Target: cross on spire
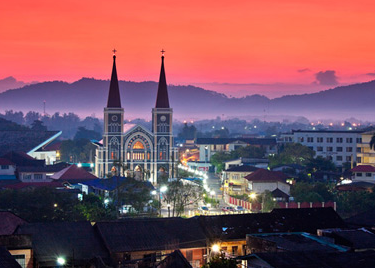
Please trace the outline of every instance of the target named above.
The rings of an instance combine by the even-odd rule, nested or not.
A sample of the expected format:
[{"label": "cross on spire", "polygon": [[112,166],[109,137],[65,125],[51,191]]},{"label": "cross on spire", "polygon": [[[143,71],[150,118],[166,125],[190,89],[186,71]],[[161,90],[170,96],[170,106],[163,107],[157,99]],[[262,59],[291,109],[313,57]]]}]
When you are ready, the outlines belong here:
[{"label": "cross on spire", "polygon": [[162,53],[162,57],[164,57],[164,52],[165,52],[163,48],[160,52]]},{"label": "cross on spire", "polygon": [[116,54],[117,50],[115,48],[112,50],[114,57]]}]

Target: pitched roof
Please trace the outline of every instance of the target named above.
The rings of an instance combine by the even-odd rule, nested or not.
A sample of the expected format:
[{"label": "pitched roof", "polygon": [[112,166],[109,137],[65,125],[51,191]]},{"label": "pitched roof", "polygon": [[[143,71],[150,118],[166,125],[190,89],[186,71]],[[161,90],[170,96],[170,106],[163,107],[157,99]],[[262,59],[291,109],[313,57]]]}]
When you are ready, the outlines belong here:
[{"label": "pitched roof", "polygon": [[346,246],[349,246],[355,249],[370,249],[370,248],[374,249],[375,247],[375,235],[371,232],[367,231],[366,229],[362,228],[363,229],[338,230],[334,230],[333,232],[336,243],[339,244],[337,237],[341,237],[340,241],[344,240],[342,244]]},{"label": "pitched roof", "polygon": [[370,165],[359,165],[350,170],[353,172],[375,172],[375,167],[374,167]]},{"label": "pitched roof", "polygon": [[275,189],[275,190],[271,192],[272,196],[275,197],[279,197],[288,199],[289,197],[290,196],[278,188]]},{"label": "pitched roof", "polygon": [[176,250],[170,254],[157,265],[156,268],[192,268],[192,266],[191,265],[183,255],[180,250]]},{"label": "pitched roof", "polygon": [[119,88],[118,80],[117,75],[116,64],[115,59],[116,61],[116,57],[114,54],[113,59],[113,65],[111,77],[110,85],[107,103],[107,108],[121,108],[121,102]]},{"label": "pitched roof", "polygon": [[99,178],[82,168],[80,168],[75,165],[71,165],[61,170],[50,177],[51,179],[58,180],[62,180],[72,182],[76,182],[84,180],[97,179]]},{"label": "pitched roof", "polygon": [[357,227],[375,227],[375,209],[374,209],[361,213],[357,214],[345,220],[348,224],[353,225]]},{"label": "pitched roof", "polygon": [[278,171],[271,171],[264,169],[259,169],[254,172],[246,176],[245,177],[246,180],[256,182],[274,181],[278,181],[283,182],[285,183],[288,176],[282,172]]},{"label": "pitched roof", "polygon": [[255,166],[242,165],[240,166],[235,166],[230,168],[224,171],[229,172],[252,172],[257,170],[259,168],[253,167]]},{"label": "pitched roof", "polygon": [[13,162],[5,158],[0,158],[0,165],[15,165]]},{"label": "pitched roof", "polygon": [[50,182],[20,182],[3,186],[3,188],[12,189],[16,189],[35,188],[45,187],[52,188],[63,187],[63,183],[58,181],[54,181]]},{"label": "pitched roof", "polygon": [[250,145],[276,145],[276,139],[274,138],[198,138],[196,142],[196,144],[226,144],[233,143],[237,141],[241,141],[246,143]]},{"label": "pitched roof", "polygon": [[13,234],[16,229],[19,225],[24,224],[27,222],[21,218],[17,216],[12,212],[6,211],[0,211],[0,235],[9,235]]},{"label": "pitched roof", "polygon": [[38,160],[34,158],[23,152],[22,152],[11,151],[4,155],[3,154],[3,158],[5,158],[16,164],[16,166],[43,166],[45,165],[45,161],[43,160]]},{"label": "pitched roof", "polygon": [[368,268],[375,267],[375,251],[351,252],[326,252],[316,251],[312,252],[307,251],[307,252],[286,252],[277,252],[257,253],[241,257],[241,259],[248,259],[246,260],[258,259],[262,260],[272,267],[275,268],[288,268],[292,267],[305,268],[331,268],[354,267]]},{"label": "pitched roof", "polygon": [[164,65],[164,56],[161,57],[162,61],[161,68],[158,86],[157,96],[156,101],[155,108],[170,108],[169,103],[168,91],[167,86],[165,74]]},{"label": "pitched roof", "polygon": [[206,243],[206,238],[196,218],[185,219],[179,218],[148,218],[144,219],[128,218],[118,222],[99,222],[95,225],[100,233],[102,238],[110,252],[144,251],[149,250],[160,250],[176,248],[192,248],[205,247]]},{"label": "pitched roof", "polygon": [[11,151],[20,151],[26,153],[28,153],[36,150],[47,144],[59,136],[63,132],[59,131],[44,131],[26,130],[12,131],[0,130],[0,156],[1,156]]},{"label": "pitched roof", "polygon": [[52,165],[34,166],[21,166],[17,167],[17,171],[20,172],[32,172],[47,173],[51,173],[58,172],[65,168],[68,164],[63,162]]},{"label": "pitched roof", "polygon": [[75,265],[79,265],[88,260],[96,256],[104,258],[108,258],[108,252],[102,244],[99,237],[94,230],[90,222],[47,222],[43,223],[31,223],[20,226],[17,230],[17,234],[31,234],[32,236],[34,255],[38,262],[43,266],[55,266],[57,256],[64,256],[68,262],[71,260],[74,253],[74,261]]},{"label": "pitched roof", "polygon": [[22,268],[21,266],[14,258],[5,247],[0,247],[0,267],[3,268]]},{"label": "pitched roof", "polygon": [[[243,239],[247,234],[258,233],[292,232],[301,232],[316,233],[317,229],[332,228],[342,228],[346,227],[344,222],[332,208],[308,208],[304,209],[275,209],[268,213],[258,213],[211,216],[199,216],[199,221],[207,236],[211,239],[220,239],[224,240]],[[324,227],[326,226],[336,226],[334,227]]]}]

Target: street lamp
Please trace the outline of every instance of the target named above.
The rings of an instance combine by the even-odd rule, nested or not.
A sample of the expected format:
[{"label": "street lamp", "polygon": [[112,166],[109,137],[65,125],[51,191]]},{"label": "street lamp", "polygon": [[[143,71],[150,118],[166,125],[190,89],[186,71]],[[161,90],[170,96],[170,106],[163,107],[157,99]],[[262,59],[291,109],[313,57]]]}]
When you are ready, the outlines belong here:
[{"label": "street lamp", "polygon": [[164,185],[160,187],[158,191],[159,195],[159,213],[161,217],[161,197],[162,193],[165,193],[168,189],[168,187]]},{"label": "street lamp", "polygon": [[57,260],[57,264],[60,264],[58,265],[62,266],[66,264],[66,262],[65,258],[61,257],[58,257]]}]

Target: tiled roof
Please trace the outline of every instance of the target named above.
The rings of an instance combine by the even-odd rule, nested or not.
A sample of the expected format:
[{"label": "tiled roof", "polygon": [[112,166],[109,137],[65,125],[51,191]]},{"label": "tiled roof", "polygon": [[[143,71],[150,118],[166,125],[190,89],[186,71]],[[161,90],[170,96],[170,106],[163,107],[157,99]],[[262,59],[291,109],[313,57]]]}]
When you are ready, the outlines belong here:
[{"label": "tiled roof", "polygon": [[251,145],[276,145],[276,139],[274,138],[198,138],[196,144],[227,144],[232,143],[237,141],[241,141]]},{"label": "tiled roof", "polygon": [[289,198],[289,195],[282,191],[278,188],[275,189],[275,190],[271,192],[272,196],[274,197]]},{"label": "tiled roof", "polygon": [[106,245],[111,252],[125,252],[134,251],[161,250],[175,248],[205,247],[206,243],[206,237],[199,225],[198,220],[195,218],[186,219],[178,218],[154,218],[142,219],[130,218],[120,221],[122,222],[99,222],[95,225],[98,229]]},{"label": "tiled roof", "polygon": [[5,158],[0,158],[0,165],[15,165],[13,162]]},{"label": "tiled roof", "polygon": [[180,250],[176,250],[170,254],[158,264],[157,264],[156,268],[192,268],[192,266],[191,265],[183,255]]},{"label": "tiled roof", "polygon": [[250,174],[245,177],[246,180],[256,182],[275,181],[286,182],[286,180],[288,177],[287,175],[279,171],[271,171],[264,169],[259,169],[254,172]]},{"label": "tiled roof", "polygon": [[0,131],[0,156],[5,154],[11,151],[19,151],[27,153],[32,150],[43,144],[43,143],[57,135],[60,131],[35,131],[31,130],[13,131],[8,131],[2,130],[4,131]]},{"label": "tiled roof", "polygon": [[99,237],[92,226],[90,222],[47,222],[43,223],[31,223],[20,226],[17,230],[17,234],[31,234],[32,236],[34,255],[41,267],[46,266],[56,266],[56,256],[64,256],[68,262],[71,261],[74,253],[74,264],[78,266],[83,266],[84,263],[96,256],[99,256],[103,258],[108,258],[108,253],[104,246],[101,242]]},{"label": "tiled roof", "polygon": [[53,173],[58,172],[65,168],[68,164],[66,163],[60,163],[53,165],[35,166],[23,166],[17,167],[17,171],[21,173],[23,172],[42,173]]},{"label": "tiled roof", "polygon": [[[368,249],[372,248],[375,249],[375,235],[371,232],[368,231],[364,229],[358,229],[354,230],[350,229],[352,230],[335,230],[333,231],[334,237],[339,237],[344,241],[343,245],[352,247],[354,249]],[[334,239],[338,242],[338,239]]]},{"label": "tiled roof", "polygon": [[374,167],[370,165],[359,165],[350,170],[353,172],[375,172],[375,167]]},{"label": "tiled roof", "polygon": [[229,172],[250,172],[255,171],[259,168],[257,168],[253,166],[244,165],[240,166],[235,166],[230,168],[224,171]]},{"label": "tiled roof", "polygon": [[371,209],[373,210],[368,210],[368,211],[357,214],[351,217],[346,219],[345,222],[356,227],[375,227],[375,209]]},{"label": "tiled roof", "polygon": [[26,221],[21,218],[17,216],[13,213],[8,211],[0,211],[0,235],[9,235],[13,234],[17,227],[22,224],[26,223]]},{"label": "tiled roof", "polygon": [[90,173],[84,169],[80,168],[75,165],[71,165],[61,170],[50,177],[50,178],[55,180],[74,181],[83,180],[98,179],[96,176]]}]

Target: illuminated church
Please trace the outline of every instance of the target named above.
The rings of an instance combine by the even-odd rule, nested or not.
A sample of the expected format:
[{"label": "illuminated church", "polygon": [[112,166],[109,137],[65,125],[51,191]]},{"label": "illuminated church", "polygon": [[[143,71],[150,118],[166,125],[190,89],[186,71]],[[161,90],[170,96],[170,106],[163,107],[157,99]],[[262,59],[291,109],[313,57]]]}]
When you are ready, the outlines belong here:
[{"label": "illuminated church", "polygon": [[107,105],[104,109],[104,132],[102,141],[97,144],[95,166],[95,172],[97,176],[103,178],[109,173],[116,174],[133,174],[137,179],[144,180],[148,180],[154,184],[157,184],[157,178],[161,176],[171,176],[175,158],[173,146],[172,121],[173,111],[169,104],[168,92],[164,67],[164,51],[162,51],[160,75],[155,106],[152,110],[152,129],[151,131],[140,125],[130,124],[124,124],[124,107],[122,109],[116,67],[116,54],[113,55],[113,65],[108,97]]}]

